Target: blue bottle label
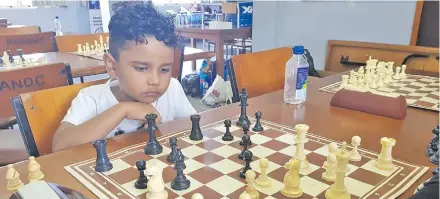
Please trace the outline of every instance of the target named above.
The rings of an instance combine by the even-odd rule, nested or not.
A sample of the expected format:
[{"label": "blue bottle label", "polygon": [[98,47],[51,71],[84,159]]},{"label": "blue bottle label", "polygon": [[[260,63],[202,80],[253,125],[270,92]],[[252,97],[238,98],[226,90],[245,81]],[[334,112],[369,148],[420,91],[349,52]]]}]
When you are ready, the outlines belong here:
[{"label": "blue bottle label", "polygon": [[308,75],[308,67],[300,67],[299,69],[298,67],[296,82],[296,89],[295,98],[298,99],[302,99],[306,98],[307,81]]}]

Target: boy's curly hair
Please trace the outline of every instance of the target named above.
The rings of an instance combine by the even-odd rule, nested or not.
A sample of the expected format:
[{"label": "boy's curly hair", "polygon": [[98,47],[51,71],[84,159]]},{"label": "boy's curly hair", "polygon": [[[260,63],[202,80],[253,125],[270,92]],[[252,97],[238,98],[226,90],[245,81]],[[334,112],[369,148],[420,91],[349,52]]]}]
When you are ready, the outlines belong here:
[{"label": "boy's curly hair", "polygon": [[145,37],[146,36],[154,36],[158,41],[162,41],[166,46],[173,47],[178,46],[180,38],[175,33],[175,28],[172,17],[163,16],[150,1],[146,2],[140,1],[126,1],[115,3],[112,7],[114,14],[111,18],[109,25],[109,32],[110,36],[109,41],[109,50],[112,56],[117,60],[119,60],[119,50],[124,47],[126,41],[135,41],[137,45],[139,43],[149,44]]}]

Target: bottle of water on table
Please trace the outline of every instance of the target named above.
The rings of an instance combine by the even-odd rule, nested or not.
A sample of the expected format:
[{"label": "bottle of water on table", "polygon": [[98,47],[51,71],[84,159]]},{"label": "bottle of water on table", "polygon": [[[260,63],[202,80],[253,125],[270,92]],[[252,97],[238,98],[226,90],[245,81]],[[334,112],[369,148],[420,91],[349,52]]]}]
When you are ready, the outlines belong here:
[{"label": "bottle of water on table", "polygon": [[284,101],[289,104],[303,104],[306,100],[308,72],[309,66],[306,58],[304,54],[304,46],[293,46],[293,56],[287,61],[286,66],[285,74],[284,97]]},{"label": "bottle of water on table", "polygon": [[61,21],[60,21],[58,16],[56,16],[54,22],[54,26],[56,35],[58,36],[62,36],[63,34],[62,35],[62,30]]}]

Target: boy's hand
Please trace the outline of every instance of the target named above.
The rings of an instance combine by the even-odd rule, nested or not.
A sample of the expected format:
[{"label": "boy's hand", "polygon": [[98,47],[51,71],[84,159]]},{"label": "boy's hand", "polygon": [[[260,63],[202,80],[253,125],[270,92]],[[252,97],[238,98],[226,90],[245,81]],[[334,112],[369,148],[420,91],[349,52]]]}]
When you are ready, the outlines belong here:
[{"label": "boy's hand", "polygon": [[162,119],[159,113],[151,104],[147,104],[138,102],[125,102],[127,103],[123,103],[123,107],[127,119],[144,121],[146,120],[145,117],[147,114],[151,114],[153,113],[157,115],[156,123],[160,123]]}]

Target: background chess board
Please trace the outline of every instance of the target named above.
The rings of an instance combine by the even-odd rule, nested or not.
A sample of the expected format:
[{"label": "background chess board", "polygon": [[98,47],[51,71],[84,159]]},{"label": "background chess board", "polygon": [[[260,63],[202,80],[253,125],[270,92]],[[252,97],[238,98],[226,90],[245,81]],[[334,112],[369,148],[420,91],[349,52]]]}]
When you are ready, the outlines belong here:
[{"label": "background chess board", "polygon": [[[439,106],[440,102],[439,95],[439,78],[437,77],[414,75],[407,74],[407,78],[396,81],[395,80],[391,83],[381,88],[379,88],[376,90],[388,93],[395,93],[403,95],[406,99],[408,106],[431,110],[439,111],[440,110]],[[321,91],[335,93],[339,90],[340,82],[339,82],[318,89]]]},{"label": "background chess board", "polygon": [[[146,160],[148,165],[155,161],[164,167],[163,176],[170,199],[177,198],[190,198],[195,193],[201,193],[205,198],[212,199],[226,198],[237,199],[246,187],[245,181],[239,177],[239,172],[244,166],[244,161],[238,159],[238,154],[243,147],[238,144],[243,131],[234,125],[230,130],[234,136],[234,141],[223,141],[221,138],[226,129],[221,121],[202,127],[204,139],[200,141],[193,141],[189,139],[190,130],[169,134],[158,139],[164,150],[160,155],[146,156],[143,151],[146,144],[142,143],[121,149],[108,155],[113,165],[113,169],[104,173],[94,172],[95,158],[76,163],[64,168],[94,193],[98,197],[103,199],[108,198],[145,198],[146,190],[138,190],[133,187],[139,175],[134,162],[140,159]],[[363,159],[358,162],[349,162],[349,169],[345,183],[353,199],[360,198],[376,199],[381,198],[395,198],[409,188],[428,168],[415,165],[394,159],[395,169],[391,171],[384,171],[376,169],[373,165],[374,160],[379,154],[360,148],[359,151]],[[284,167],[285,163],[290,160],[295,151],[294,140],[296,134],[293,128],[262,120],[262,124],[265,129],[262,133],[249,132],[252,142],[250,149],[253,153],[252,169],[259,173],[258,159],[265,157],[270,161],[268,171],[268,175],[272,182],[271,188],[257,188],[261,199],[284,199],[280,192],[284,185],[283,178],[287,171]],[[326,145],[334,141],[309,133],[305,145],[305,153],[310,164],[310,169],[300,171],[300,178],[301,186],[304,192],[302,199],[325,198],[325,191],[333,184],[323,180],[320,175],[326,170],[321,167],[326,159],[328,149]],[[168,140],[172,136],[178,137],[178,146],[182,148],[187,168],[183,171],[192,184],[189,189],[182,191],[176,191],[171,188],[170,183],[177,173],[173,169],[173,164],[168,163],[166,159],[170,151]],[[250,118],[251,122],[255,122],[255,118]],[[234,117],[233,122],[239,117]]]},{"label": "background chess board", "polygon": [[100,52],[86,53],[70,52],[70,54],[71,54],[87,57],[103,61],[103,58],[104,52]]}]

